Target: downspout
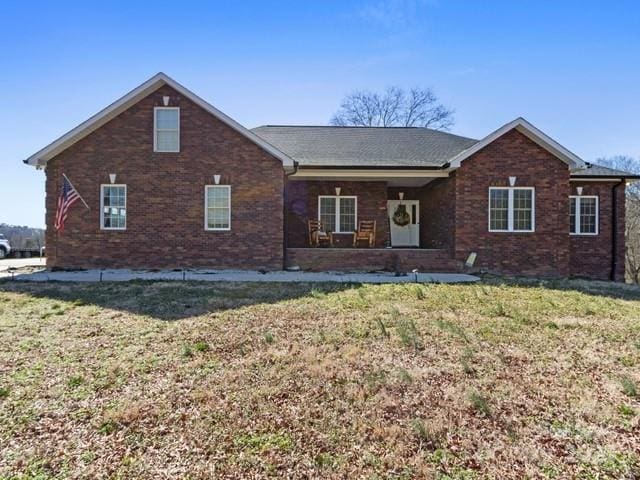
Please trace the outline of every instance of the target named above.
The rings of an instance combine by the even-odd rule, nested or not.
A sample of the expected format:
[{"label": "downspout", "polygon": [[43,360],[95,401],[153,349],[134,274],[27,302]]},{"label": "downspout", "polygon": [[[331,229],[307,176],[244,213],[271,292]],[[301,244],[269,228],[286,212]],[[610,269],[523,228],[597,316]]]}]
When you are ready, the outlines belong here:
[{"label": "downspout", "polygon": [[298,162],[294,160],[293,165],[293,171],[289,173],[285,173],[285,181],[283,187],[283,266],[282,264],[283,270],[286,270],[287,258],[288,236],[288,226],[287,203],[287,191],[288,181],[289,177],[296,174],[298,170]]},{"label": "downspout", "polygon": [[611,223],[612,233],[612,239],[611,243],[612,247],[611,258],[611,265],[610,280],[615,282],[615,278],[617,267],[617,255],[618,235],[617,228],[618,224],[617,217],[617,188],[626,181],[623,179],[617,183],[613,185],[612,190],[612,219]]}]

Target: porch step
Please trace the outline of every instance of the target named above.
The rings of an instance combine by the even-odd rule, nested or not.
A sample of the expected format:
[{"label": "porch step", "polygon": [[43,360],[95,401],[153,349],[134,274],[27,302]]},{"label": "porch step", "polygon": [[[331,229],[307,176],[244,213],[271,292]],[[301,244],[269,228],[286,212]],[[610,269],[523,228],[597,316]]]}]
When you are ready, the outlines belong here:
[{"label": "porch step", "polygon": [[460,265],[453,258],[448,250],[438,249],[419,249],[333,248],[288,248],[286,268],[297,266],[304,271],[331,271],[352,272],[395,271],[409,272],[415,269],[421,272],[457,272],[461,270]]}]

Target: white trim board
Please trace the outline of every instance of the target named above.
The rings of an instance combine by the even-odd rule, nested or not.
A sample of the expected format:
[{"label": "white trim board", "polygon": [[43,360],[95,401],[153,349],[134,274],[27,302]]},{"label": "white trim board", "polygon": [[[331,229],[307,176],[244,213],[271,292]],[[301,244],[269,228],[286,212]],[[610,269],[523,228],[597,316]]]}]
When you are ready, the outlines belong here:
[{"label": "white trim board", "polygon": [[309,169],[300,168],[297,172],[288,178],[294,180],[298,178],[320,177],[361,178],[417,178],[445,178],[449,176],[449,172],[445,170],[425,170],[408,168],[405,170],[391,169]]},{"label": "white trim board", "polygon": [[[569,200],[576,199],[575,220],[576,232],[570,232],[570,236],[599,236],[599,195],[570,195]],[[595,199],[595,232],[581,232],[581,201],[586,198],[587,199]]]},{"label": "white trim board", "polygon": [[[127,184],[100,184],[100,230],[107,231],[126,231],[127,227],[128,220],[127,205]],[[125,227],[104,227],[104,189],[107,187],[124,187],[124,198],[125,202],[124,206],[125,214]]]},{"label": "white trim board", "polygon": [[451,168],[459,168],[463,161],[508,132],[514,129],[526,136],[531,140],[567,164],[571,170],[585,168],[586,164],[583,160],[538,129],[523,118],[519,117],[503,126],[475,144],[457,155],[450,160],[450,164]]},{"label": "white trim board", "polygon": [[[487,219],[488,223],[488,233],[535,233],[535,187],[530,187],[524,186],[522,187],[490,186],[488,192],[488,202],[487,211],[488,215]],[[526,230],[513,228],[515,222],[514,215],[515,208],[514,205],[514,190],[522,190],[531,191],[531,228]],[[491,229],[491,192],[497,190],[506,190],[508,193],[507,216],[507,229]]]},{"label": "white trim board", "polygon": [[270,154],[282,161],[283,167],[288,170],[294,169],[294,160],[262,139],[216,108],[165,74],[160,72],[82,123],[26,159],[24,163],[34,166],[44,167],[48,161],[80,140],[99,128],[118,115],[132,106],[140,100],[165,85],[169,86],[199,106],[212,115],[238,132]]},{"label": "white trim board", "polygon": [[[217,232],[231,231],[231,185],[205,185],[204,192],[204,231],[210,231]],[[227,221],[228,227],[225,228],[221,227],[209,227],[208,220],[208,212],[209,208],[208,203],[208,190],[211,188],[218,188],[227,190],[228,205],[228,210]]]},{"label": "white trim board", "polygon": [[[332,233],[339,234],[352,234],[358,229],[358,197],[354,195],[318,195],[317,206],[318,204],[317,217],[318,221],[322,223],[321,216],[321,199],[326,198],[330,198],[335,199],[335,226],[336,230]],[[354,231],[342,231],[340,227],[340,205],[341,199],[354,199]]]}]

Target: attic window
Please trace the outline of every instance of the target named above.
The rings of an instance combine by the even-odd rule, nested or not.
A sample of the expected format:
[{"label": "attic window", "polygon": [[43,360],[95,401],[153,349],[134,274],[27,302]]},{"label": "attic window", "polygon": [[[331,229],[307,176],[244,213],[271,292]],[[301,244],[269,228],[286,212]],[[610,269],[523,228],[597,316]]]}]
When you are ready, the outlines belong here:
[{"label": "attic window", "polygon": [[180,109],[177,107],[155,107],[154,112],[154,152],[180,152]]}]

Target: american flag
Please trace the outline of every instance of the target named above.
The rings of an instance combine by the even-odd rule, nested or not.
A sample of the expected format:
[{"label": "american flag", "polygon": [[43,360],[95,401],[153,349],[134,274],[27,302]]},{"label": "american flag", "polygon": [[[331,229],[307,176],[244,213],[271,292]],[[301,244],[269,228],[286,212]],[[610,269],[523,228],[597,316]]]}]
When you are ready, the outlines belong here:
[{"label": "american flag", "polygon": [[63,185],[61,193],[58,200],[57,209],[54,225],[55,229],[61,233],[64,231],[64,224],[67,218],[68,211],[75,201],[77,201],[80,197],[76,190],[71,184],[66,177],[63,177]]}]

